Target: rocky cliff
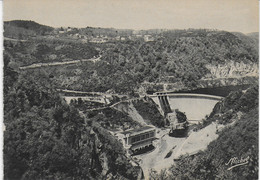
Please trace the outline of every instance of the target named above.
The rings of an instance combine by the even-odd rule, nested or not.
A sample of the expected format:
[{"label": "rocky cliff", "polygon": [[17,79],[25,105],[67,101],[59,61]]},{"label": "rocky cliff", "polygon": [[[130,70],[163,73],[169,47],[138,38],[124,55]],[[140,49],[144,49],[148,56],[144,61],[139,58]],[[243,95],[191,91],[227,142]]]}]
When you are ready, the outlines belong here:
[{"label": "rocky cliff", "polygon": [[207,77],[202,79],[213,78],[211,79],[220,78],[239,78],[247,76],[253,76],[257,77],[259,72],[258,65],[257,63],[251,63],[253,62],[248,63],[231,61],[229,62],[224,64],[212,65],[210,64],[206,65],[206,68],[211,72],[205,76]]},{"label": "rocky cliff", "polygon": [[172,83],[166,81],[158,83],[144,82],[139,90],[141,92],[145,92],[152,93],[158,91],[174,91],[189,90],[193,90],[199,88],[213,88],[227,86],[249,85],[258,83],[258,77],[259,69],[257,63],[249,62],[250,63],[240,62],[231,61],[224,64],[216,64],[218,65],[207,64],[206,67],[208,69],[209,73],[195,83],[192,87],[188,87],[185,83],[180,81]]}]

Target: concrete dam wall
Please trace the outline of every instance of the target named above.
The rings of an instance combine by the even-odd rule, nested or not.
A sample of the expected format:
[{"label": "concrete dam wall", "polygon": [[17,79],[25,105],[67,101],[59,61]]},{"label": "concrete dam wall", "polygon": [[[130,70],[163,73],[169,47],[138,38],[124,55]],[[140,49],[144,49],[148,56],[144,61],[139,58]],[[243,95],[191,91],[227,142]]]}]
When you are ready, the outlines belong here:
[{"label": "concrete dam wall", "polygon": [[[186,115],[190,123],[197,123],[202,120],[205,116],[210,114],[212,111],[217,102],[221,101],[222,97],[201,94],[181,93],[171,93],[169,94],[165,94],[167,97],[171,109],[178,109],[183,112],[185,112]],[[152,95],[151,97],[154,101],[157,104],[161,107],[159,99],[157,95]]]}]

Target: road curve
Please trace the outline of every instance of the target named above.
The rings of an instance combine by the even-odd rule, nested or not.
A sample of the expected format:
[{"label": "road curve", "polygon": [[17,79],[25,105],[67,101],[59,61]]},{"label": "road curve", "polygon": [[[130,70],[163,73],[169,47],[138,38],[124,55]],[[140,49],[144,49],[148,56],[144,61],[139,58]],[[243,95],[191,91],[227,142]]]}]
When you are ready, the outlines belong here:
[{"label": "road curve", "polygon": [[74,64],[82,62],[94,62],[94,63],[98,61],[100,61],[100,60],[102,56],[98,56],[100,57],[87,59],[78,60],[74,60],[62,62],[58,62],[42,63],[36,63],[26,66],[19,67],[19,70],[22,70],[31,69],[45,67],[54,66],[67,65]]}]

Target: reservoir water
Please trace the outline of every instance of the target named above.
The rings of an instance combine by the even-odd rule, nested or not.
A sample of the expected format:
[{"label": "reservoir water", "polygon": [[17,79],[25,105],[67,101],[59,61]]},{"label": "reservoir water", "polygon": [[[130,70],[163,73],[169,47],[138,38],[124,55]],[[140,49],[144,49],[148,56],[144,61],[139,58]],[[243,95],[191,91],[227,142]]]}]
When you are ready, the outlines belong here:
[{"label": "reservoir water", "polygon": [[198,98],[188,98],[190,97],[184,98],[186,97],[178,98],[169,96],[169,102],[171,109],[178,109],[182,112],[185,112],[186,115],[188,120],[192,123],[192,122],[196,123],[196,122],[201,120],[211,113],[214,107],[219,100],[212,99]]},{"label": "reservoir water", "polygon": [[[186,114],[187,118],[190,123],[197,123],[202,120],[205,116],[210,114],[212,111],[215,105],[220,101],[221,101],[221,97],[215,96],[198,94],[184,93],[181,94],[177,93],[178,94],[174,93],[172,94],[168,94],[167,96],[171,109],[177,109]],[[157,96],[152,97],[152,98],[156,104],[160,105],[159,100]]]}]

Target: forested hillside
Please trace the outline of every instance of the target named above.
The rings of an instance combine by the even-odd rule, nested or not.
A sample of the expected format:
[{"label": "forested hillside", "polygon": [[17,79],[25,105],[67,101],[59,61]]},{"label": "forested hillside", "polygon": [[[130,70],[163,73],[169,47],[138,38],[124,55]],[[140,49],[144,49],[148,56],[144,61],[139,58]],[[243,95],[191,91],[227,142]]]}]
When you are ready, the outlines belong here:
[{"label": "forested hillside", "polygon": [[255,85],[243,91],[242,90],[232,91],[230,92],[228,96],[221,101],[216,104],[208,118],[204,119],[202,123],[197,128],[199,129],[204,127],[208,125],[213,122],[217,122],[221,124],[226,124],[234,122],[242,116],[248,113],[253,109],[257,108],[258,106],[258,95],[259,89],[257,85]]},{"label": "forested hillside", "polygon": [[158,109],[159,109],[152,99],[151,99],[147,97],[147,98],[135,101],[133,103],[134,106],[138,112],[143,118],[146,121],[150,124],[150,123],[157,127],[165,127],[164,117],[161,115]]},{"label": "forested hillside", "polygon": [[33,21],[15,20],[14,21],[10,21],[4,22],[4,35],[5,37],[22,39],[26,39],[29,37],[39,35],[46,35],[51,33],[54,29],[54,28],[47,26],[39,24]]},{"label": "forested hillside", "polygon": [[30,65],[34,63],[40,63],[59,62],[73,60],[77,60],[88,59],[98,55],[98,51],[93,47],[91,45],[87,44],[78,43],[74,41],[58,40],[49,40],[40,39],[36,40],[33,40],[22,42],[4,41],[5,51],[11,57],[9,66],[17,69],[19,67],[27,65]]},{"label": "forested hillside", "polygon": [[[58,94],[49,80],[47,75],[43,73],[39,76],[46,77],[38,79],[27,73],[22,73],[18,74],[12,69],[5,65],[4,72],[4,94],[4,121],[5,125],[4,140],[4,178],[12,180],[17,179],[105,179],[109,177],[119,179],[119,178],[136,179],[141,172],[139,167],[131,164],[125,154],[122,144],[117,141],[114,136],[110,135],[106,129],[102,128],[102,124],[97,121],[93,122],[89,119],[84,119],[75,107],[67,105],[63,99]],[[5,62],[8,62],[8,58]]]},{"label": "forested hillside", "polygon": [[[116,31],[112,29],[92,28],[94,34],[89,33],[91,28],[81,29],[72,28],[71,30],[62,34],[42,36],[23,42],[5,41],[5,51],[11,58],[10,66],[16,68],[34,63],[45,62],[51,62],[87,59],[96,56],[101,55],[101,61],[94,63],[83,63],[73,66],[58,66],[54,68],[45,68],[44,71],[51,75],[53,81],[57,82],[57,87],[76,90],[93,91],[97,91],[104,92],[109,90],[119,93],[128,93],[132,91],[154,91],[158,90],[158,84],[163,83],[169,83],[168,87],[169,91],[179,87],[183,89],[192,89],[213,84],[215,86],[230,85],[241,78],[251,78],[258,75],[258,45],[254,39],[241,33],[231,33],[223,31],[198,29],[158,31],[146,31],[154,39],[147,42],[144,38],[143,32],[139,32],[141,37],[136,37],[131,31],[125,35],[119,34],[127,39],[121,40],[113,38],[102,43],[93,43],[89,42],[89,38],[97,38],[101,39],[106,36],[106,33]],[[71,37],[76,34],[82,34],[83,38],[75,39]],[[241,83],[251,83],[251,80],[246,80]],[[25,26],[13,26],[17,27],[25,29]],[[37,68],[32,73],[38,74]]]}]

